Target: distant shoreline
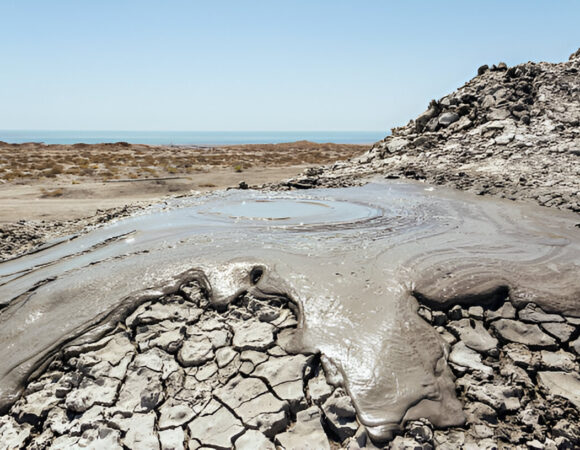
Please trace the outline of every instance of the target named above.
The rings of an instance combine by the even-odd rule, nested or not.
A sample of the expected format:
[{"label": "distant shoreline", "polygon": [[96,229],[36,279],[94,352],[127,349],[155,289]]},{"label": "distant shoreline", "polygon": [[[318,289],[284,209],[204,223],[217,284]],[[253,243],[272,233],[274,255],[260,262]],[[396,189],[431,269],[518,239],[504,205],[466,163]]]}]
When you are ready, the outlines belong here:
[{"label": "distant shoreline", "polygon": [[113,131],[109,130],[93,131],[71,130],[0,130],[0,141],[11,144],[31,143],[49,145],[99,144],[123,142],[141,145],[186,147],[219,147],[235,145],[258,144],[278,144],[305,140],[317,143],[326,143],[368,145],[383,139],[385,135],[385,131],[213,131]]}]

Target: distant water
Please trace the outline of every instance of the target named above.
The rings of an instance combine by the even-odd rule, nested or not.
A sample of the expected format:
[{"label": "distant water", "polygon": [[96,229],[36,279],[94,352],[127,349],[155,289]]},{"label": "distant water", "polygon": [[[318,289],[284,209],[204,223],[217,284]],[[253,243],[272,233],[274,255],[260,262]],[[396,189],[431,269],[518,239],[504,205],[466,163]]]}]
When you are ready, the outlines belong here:
[{"label": "distant water", "polygon": [[322,143],[327,142],[357,144],[370,144],[380,140],[388,133],[384,131],[103,131],[57,130],[53,131],[41,130],[0,130],[0,141],[12,143],[35,142],[43,142],[47,144],[108,143],[122,141],[126,142],[153,145],[192,145],[209,146],[243,144],[283,143],[304,140]]}]

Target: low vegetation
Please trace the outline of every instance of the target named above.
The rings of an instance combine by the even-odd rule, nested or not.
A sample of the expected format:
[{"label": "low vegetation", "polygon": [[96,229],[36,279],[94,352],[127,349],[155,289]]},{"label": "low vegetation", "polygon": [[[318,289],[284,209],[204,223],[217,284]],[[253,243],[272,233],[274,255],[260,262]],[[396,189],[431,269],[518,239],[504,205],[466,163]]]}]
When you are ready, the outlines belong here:
[{"label": "low vegetation", "polygon": [[276,167],[326,164],[339,160],[344,160],[361,153],[369,147],[365,145],[337,144],[330,143],[320,144],[307,141],[278,144],[259,144],[219,147],[183,147],[135,145],[124,142],[104,144],[45,145],[41,143],[11,144],[0,142],[0,180],[7,182],[21,182],[26,183],[32,180],[55,179],[59,181],[74,183],[83,178],[98,179],[104,181],[125,178],[135,179],[186,175],[202,172],[208,172],[215,168],[222,168],[241,172],[251,167]]}]

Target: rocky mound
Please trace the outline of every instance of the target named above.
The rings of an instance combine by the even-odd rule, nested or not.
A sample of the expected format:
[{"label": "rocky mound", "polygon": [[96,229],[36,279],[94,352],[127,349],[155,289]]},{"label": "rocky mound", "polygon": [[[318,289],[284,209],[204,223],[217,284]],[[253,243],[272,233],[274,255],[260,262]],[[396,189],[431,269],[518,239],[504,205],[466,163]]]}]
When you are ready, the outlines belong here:
[{"label": "rocky mound", "polygon": [[555,64],[530,62],[509,68],[503,63],[490,67],[486,65],[479,68],[477,76],[456,91],[438,100],[433,100],[426,111],[406,125],[392,130],[392,134],[376,144],[362,156],[319,169],[313,169],[286,184],[290,187],[339,186],[357,184],[364,175],[383,174],[389,178],[410,178],[472,191],[479,194],[490,194],[515,200],[532,199],[542,205],[580,212],[580,50],[572,54],[569,61]]}]

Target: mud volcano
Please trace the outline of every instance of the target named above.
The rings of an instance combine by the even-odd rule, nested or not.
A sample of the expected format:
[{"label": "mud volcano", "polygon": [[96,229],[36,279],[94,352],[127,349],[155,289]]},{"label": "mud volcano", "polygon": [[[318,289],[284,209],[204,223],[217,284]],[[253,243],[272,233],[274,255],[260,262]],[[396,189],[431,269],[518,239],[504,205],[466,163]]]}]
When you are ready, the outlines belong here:
[{"label": "mud volcano", "polygon": [[185,283],[196,281],[219,312],[246,295],[259,301],[282,299],[293,307],[299,317],[299,330],[285,350],[320,353],[329,359],[326,375],[349,392],[359,419],[376,443],[390,437],[405,421],[427,417],[437,428],[462,424],[465,419],[448,363],[448,346],[432,326],[418,315],[419,302],[437,309],[456,304],[496,307],[508,297],[517,308],[533,302],[547,311],[580,318],[580,232],[573,214],[482,198],[417,184],[375,182],[362,187],[327,190],[310,190],[307,194],[229,191],[198,198],[178,199],[79,237],[62,240],[35,253],[0,264],[0,403],[5,412],[18,398],[23,388],[65,348],[99,339],[144,302],[175,292]]}]

